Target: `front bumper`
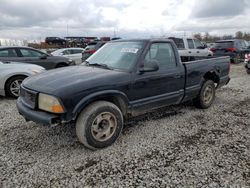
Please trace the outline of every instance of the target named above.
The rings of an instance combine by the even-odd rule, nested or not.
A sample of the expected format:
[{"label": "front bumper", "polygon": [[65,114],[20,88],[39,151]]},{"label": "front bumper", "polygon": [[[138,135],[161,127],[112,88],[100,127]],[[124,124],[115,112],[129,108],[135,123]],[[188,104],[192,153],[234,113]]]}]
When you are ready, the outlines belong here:
[{"label": "front bumper", "polygon": [[35,122],[39,124],[48,125],[52,125],[59,124],[60,122],[60,116],[58,115],[53,114],[41,111],[34,110],[27,107],[23,104],[21,99],[20,96],[17,100],[17,108],[20,114],[28,121],[30,120],[31,121]]}]

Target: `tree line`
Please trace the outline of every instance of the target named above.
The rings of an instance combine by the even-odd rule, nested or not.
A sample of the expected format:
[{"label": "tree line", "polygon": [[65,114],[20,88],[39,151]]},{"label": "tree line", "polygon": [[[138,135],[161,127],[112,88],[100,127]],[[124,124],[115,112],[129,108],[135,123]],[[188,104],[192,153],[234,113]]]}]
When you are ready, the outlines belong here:
[{"label": "tree line", "polygon": [[248,40],[246,41],[250,41],[250,33],[239,31],[238,31],[234,34],[236,35],[225,35],[219,36],[215,35],[211,35],[207,32],[203,35],[200,33],[195,33],[194,36],[196,38],[203,41],[208,42],[214,42],[220,40],[235,39],[233,38]]}]

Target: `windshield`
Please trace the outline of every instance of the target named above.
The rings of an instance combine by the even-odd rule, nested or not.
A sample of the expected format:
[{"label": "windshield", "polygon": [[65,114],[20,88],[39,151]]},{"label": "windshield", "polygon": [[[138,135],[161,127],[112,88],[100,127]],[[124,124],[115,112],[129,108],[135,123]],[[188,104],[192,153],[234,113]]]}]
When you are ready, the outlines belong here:
[{"label": "windshield", "polygon": [[113,43],[108,43],[101,48],[94,54],[91,56],[86,60],[90,66],[96,64],[101,64],[113,69],[130,70],[135,63],[142,49],[143,43],[141,42],[115,42]]},{"label": "windshield", "polygon": [[226,41],[224,42],[216,42],[214,46],[212,47],[219,48],[229,48],[234,46],[234,45],[233,41]]}]

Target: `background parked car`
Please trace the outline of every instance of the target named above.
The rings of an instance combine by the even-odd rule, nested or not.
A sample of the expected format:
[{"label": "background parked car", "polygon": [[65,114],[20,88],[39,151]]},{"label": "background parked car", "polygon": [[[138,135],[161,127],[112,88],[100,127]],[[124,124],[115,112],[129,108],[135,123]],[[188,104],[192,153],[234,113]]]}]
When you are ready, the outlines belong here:
[{"label": "background parked car", "polygon": [[238,39],[234,39],[230,40],[221,40],[217,41],[211,49],[211,51],[213,51],[215,56],[230,56],[231,60],[231,62],[236,63],[240,63],[238,62],[244,61],[245,55],[246,54],[250,52],[248,43],[244,40]]},{"label": "background parked car", "polygon": [[22,62],[26,63],[39,65],[45,68],[46,69],[50,69],[67,66],[76,64],[73,60],[69,60],[68,58],[57,56],[53,56],[35,49],[27,47],[0,47],[0,61],[7,62],[13,61],[16,62]]},{"label": "background parked car", "polygon": [[208,49],[206,45],[202,44],[203,43],[199,40],[195,38],[188,38],[182,37],[184,38],[169,37],[169,39],[172,39],[176,45],[178,49],[180,56],[185,57],[189,57],[191,56],[196,57],[213,56],[213,52],[212,52]]},{"label": "background parked car", "polygon": [[19,89],[22,82],[25,78],[29,76],[34,75],[41,72],[45,70],[44,68],[40,66],[22,63],[10,62],[8,63],[0,62],[0,95],[3,96],[8,96],[17,98],[19,93]]},{"label": "background parked car", "polygon": [[66,40],[58,37],[46,37],[45,40],[46,43],[52,45],[52,44],[59,45],[65,45],[66,44]]},{"label": "background parked car", "polygon": [[84,61],[93,54],[100,48],[105,44],[107,43],[103,41],[98,41],[100,42],[95,42],[89,43],[87,47],[85,49],[82,54],[82,61]]},{"label": "background parked car", "polygon": [[51,53],[54,56],[62,56],[70,59],[74,61],[75,61],[76,64],[80,64],[82,61],[82,54],[84,50],[83,48],[62,48],[64,49],[59,49]]}]

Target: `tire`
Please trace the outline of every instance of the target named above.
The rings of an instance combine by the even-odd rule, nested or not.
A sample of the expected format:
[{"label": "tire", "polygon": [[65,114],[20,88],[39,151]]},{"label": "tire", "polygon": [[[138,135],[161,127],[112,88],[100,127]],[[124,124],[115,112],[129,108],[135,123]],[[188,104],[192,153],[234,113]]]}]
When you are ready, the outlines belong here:
[{"label": "tire", "polygon": [[26,77],[27,76],[15,76],[13,77],[7,81],[5,86],[6,94],[7,96],[15,98],[18,98],[19,94],[19,92],[20,86],[22,82]]},{"label": "tire", "polygon": [[77,119],[76,124],[76,134],[80,142],[85,146],[90,149],[95,150],[107,147],[111,145],[116,141],[120,134],[122,130],[123,126],[123,116],[120,110],[117,106],[112,103],[105,101],[98,101],[91,104],[84,109],[80,114]]},{"label": "tire", "polygon": [[247,74],[250,74],[250,69],[247,68],[246,70]]},{"label": "tire", "polygon": [[206,109],[210,107],[214,101],[215,97],[215,91],[216,91],[214,82],[211,80],[205,80],[205,82],[203,84],[199,94],[198,97],[193,100],[194,104],[197,108]]}]

